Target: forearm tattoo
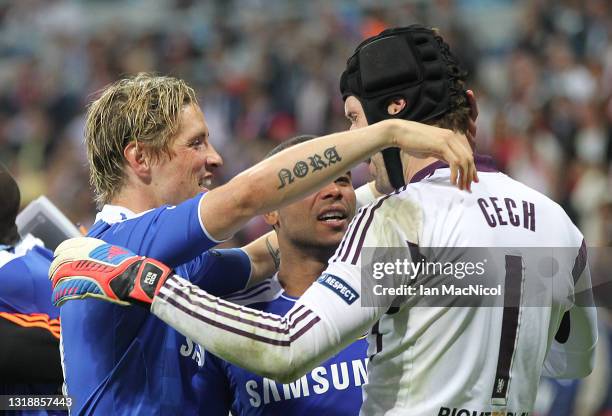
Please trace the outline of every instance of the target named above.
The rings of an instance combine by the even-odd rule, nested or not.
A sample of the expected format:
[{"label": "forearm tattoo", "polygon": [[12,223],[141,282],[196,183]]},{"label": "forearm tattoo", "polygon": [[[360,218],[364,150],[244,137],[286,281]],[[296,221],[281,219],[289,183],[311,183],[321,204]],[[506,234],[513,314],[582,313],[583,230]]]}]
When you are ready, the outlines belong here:
[{"label": "forearm tattoo", "polygon": [[296,178],[303,178],[310,172],[314,172],[325,168],[342,160],[342,159],[338,153],[335,146],[323,150],[323,157],[317,153],[308,157],[306,161],[301,160],[295,163],[293,169],[282,168],[278,172],[278,177],[280,181],[280,185],[276,188],[279,189],[286,187],[284,186],[294,182]]},{"label": "forearm tattoo", "polygon": [[275,249],[272,245],[269,240],[268,236],[265,240],[267,249],[273,260],[275,267],[278,271],[279,268],[280,262],[280,249],[278,248]]}]

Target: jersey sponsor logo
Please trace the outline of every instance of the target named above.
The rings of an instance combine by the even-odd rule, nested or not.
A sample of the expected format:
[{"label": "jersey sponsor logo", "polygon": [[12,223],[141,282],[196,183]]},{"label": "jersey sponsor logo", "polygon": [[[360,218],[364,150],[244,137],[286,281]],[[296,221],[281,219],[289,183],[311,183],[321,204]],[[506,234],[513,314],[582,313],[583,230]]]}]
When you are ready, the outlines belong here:
[{"label": "jersey sponsor logo", "polygon": [[484,411],[474,410],[462,408],[457,408],[441,407],[439,410],[438,416],[529,416],[530,413],[521,411],[517,412],[503,411]]},{"label": "jersey sponsor logo", "polygon": [[199,367],[203,367],[205,358],[204,350],[199,344],[195,343],[189,338],[185,338],[185,343],[180,346],[179,352],[182,356],[190,358],[196,362]]},{"label": "jersey sponsor logo", "polygon": [[325,273],[319,277],[318,282],[331,290],[344,300],[347,304],[351,305],[355,300],[359,298],[357,291],[356,291],[342,279],[334,275]]},{"label": "jersey sponsor logo", "polygon": [[363,359],[356,359],[349,362],[345,361],[315,368],[309,374],[305,375],[291,383],[281,384],[267,378],[252,379],[245,382],[245,389],[250,398],[249,401],[252,407],[258,407],[274,402],[296,399],[313,395],[322,395],[329,392],[345,390],[350,387],[359,387],[367,382],[367,358]]}]

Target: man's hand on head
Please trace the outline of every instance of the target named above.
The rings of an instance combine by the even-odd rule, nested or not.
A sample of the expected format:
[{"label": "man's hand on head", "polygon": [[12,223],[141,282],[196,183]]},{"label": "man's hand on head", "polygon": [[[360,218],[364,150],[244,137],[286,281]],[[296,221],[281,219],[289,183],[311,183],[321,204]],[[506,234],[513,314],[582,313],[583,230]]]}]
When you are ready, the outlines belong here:
[{"label": "man's hand on head", "polygon": [[478,182],[478,177],[472,150],[467,137],[463,134],[434,126],[401,119],[391,119],[379,123],[395,123],[394,138],[396,145],[408,153],[421,157],[434,157],[448,163],[451,173],[451,183],[461,189],[470,190],[472,182]]}]

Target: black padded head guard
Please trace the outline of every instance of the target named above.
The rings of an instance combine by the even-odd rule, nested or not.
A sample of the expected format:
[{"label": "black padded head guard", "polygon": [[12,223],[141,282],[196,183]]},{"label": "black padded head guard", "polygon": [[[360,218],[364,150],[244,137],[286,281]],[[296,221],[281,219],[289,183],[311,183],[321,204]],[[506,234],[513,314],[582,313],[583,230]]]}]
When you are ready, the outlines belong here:
[{"label": "black padded head guard", "polygon": [[[460,68],[456,59],[451,53],[447,44],[432,29],[419,25],[413,25],[406,27],[386,30],[362,42],[348,60],[346,69],[341,76],[340,88],[344,101],[349,96],[355,96],[362,104],[368,123],[372,124],[385,119],[399,118],[421,122],[432,121],[442,116],[451,109],[451,98],[456,94],[466,94],[455,87],[454,79],[465,77],[465,72]],[[405,185],[399,148],[383,149],[383,156],[391,184],[396,189]],[[405,99],[407,106],[397,114],[393,115],[388,114],[387,107],[391,100],[396,97]]]}]

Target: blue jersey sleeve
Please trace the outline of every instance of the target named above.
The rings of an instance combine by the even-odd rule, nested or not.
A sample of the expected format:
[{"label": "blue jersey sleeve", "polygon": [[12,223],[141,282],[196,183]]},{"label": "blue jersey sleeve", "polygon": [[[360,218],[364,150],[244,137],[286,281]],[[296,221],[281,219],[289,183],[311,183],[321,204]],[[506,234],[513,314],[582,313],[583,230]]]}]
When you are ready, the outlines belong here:
[{"label": "blue jersey sleeve", "polygon": [[43,313],[54,319],[59,316],[59,309],[53,306],[51,299],[52,287],[47,275],[53,255],[50,251],[42,247],[35,247],[22,256],[17,257],[0,268],[0,312],[31,314],[36,313]]},{"label": "blue jersey sleeve", "polygon": [[[164,206],[151,210],[112,226],[104,232],[103,239],[109,243],[123,246],[141,255],[155,258],[173,268],[192,260],[219,243],[210,237],[201,224],[199,213],[199,204],[203,195],[201,194],[176,206]],[[94,226],[89,234],[95,237],[98,231]]]},{"label": "blue jersey sleeve", "polygon": [[206,351],[204,365],[200,370],[194,379],[194,388],[195,392],[200,398],[200,409],[198,414],[201,416],[228,416],[232,405],[233,396],[229,378],[222,360]]},{"label": "blue jersey sleeve", "polygon": [[201,224],[199,214],[199,204],[203,195],[199,195],[176,206],[166,206],[151,210],[117,223],[108,224],[103,221],[96,223],[89,232],[90,236],[100,238],[109,243],[122,246],[138,254],[157,259],[176,270],[175,272],[207,291],[217,296],[223,296],[245,288],[251,274],[251,264],[248,255],[240,249],[220,250],[208,250],[219,243],[210,237]]},{"label": "blue jersey sleeve", "polygon": [[241,249],[230,249],[210,250],[185,266],[190,280],[201,288],[209,292],[218,296],[225,296],[245,288],[248,282],[251,272],[251,264],[250,259],[246,253]]}]

